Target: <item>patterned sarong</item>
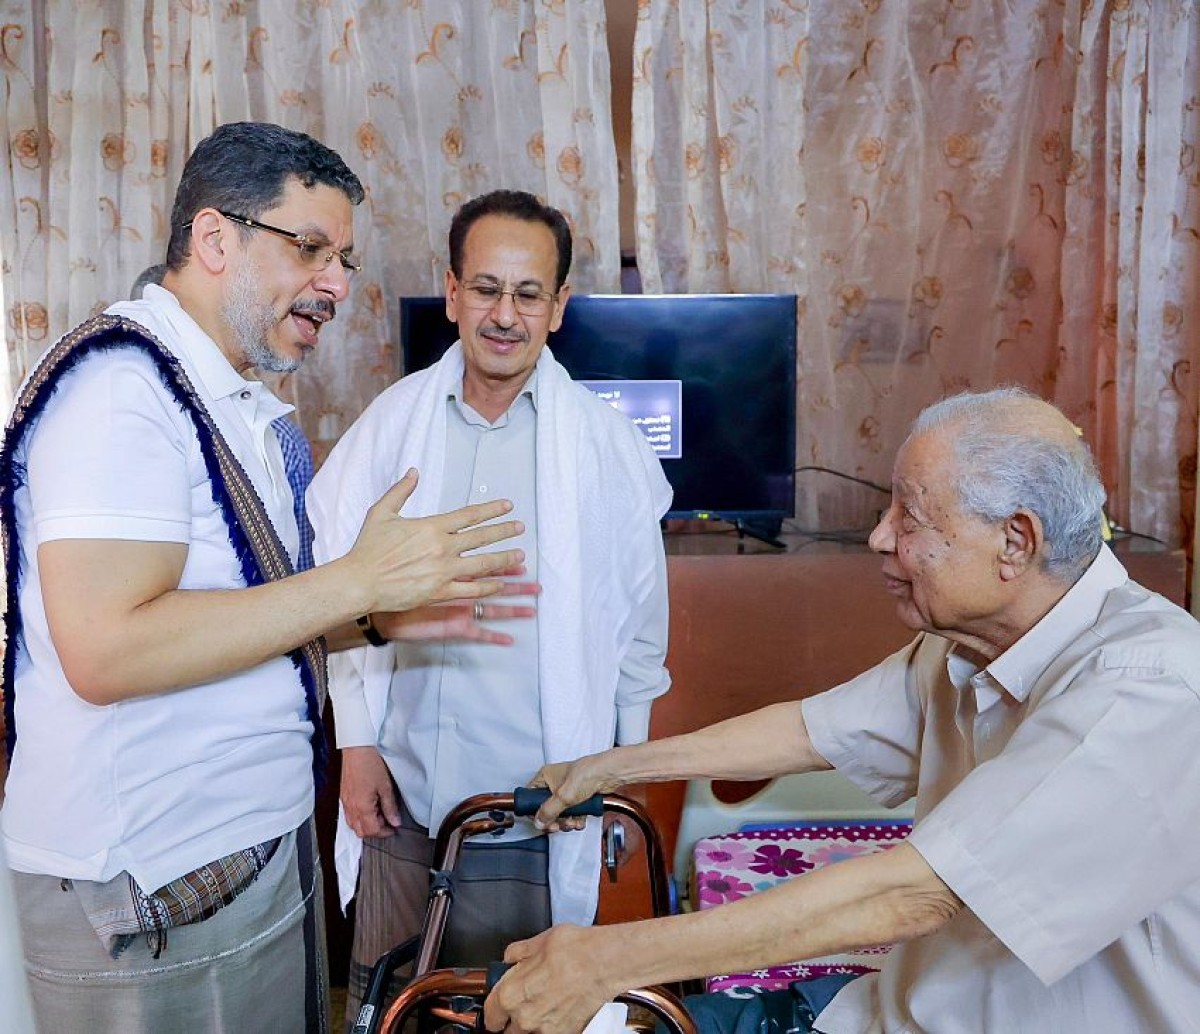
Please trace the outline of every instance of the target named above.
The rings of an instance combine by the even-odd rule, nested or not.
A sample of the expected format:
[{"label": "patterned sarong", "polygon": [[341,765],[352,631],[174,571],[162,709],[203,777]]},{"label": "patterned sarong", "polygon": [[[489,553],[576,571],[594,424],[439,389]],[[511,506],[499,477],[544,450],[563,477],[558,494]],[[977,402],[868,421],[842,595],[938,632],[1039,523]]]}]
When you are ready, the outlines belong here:
[{"label": "patterned sarong", "polygon": [[107,883],[76,882],[76,886],[90,923],[111,957],[118,958],[138,935],[145,935],[154,958],[159,958],[167,943],[167,931],[173,928],[204,921],[231,902],[252,884],[274,855],[281,841],[277,838],[203,865],[150,893],[144,891],[127,871]]}]

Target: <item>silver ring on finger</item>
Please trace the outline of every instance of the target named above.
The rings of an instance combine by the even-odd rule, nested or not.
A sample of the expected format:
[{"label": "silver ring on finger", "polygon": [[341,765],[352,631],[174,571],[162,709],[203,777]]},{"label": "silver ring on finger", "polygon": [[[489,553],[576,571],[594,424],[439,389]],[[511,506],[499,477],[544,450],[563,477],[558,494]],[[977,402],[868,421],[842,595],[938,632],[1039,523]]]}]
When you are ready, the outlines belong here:
[{"label": "silver ring on finger", "polygon": [[484,604],[479,601],[475,601],[473,608],[473,617],[475,622],[480,622],[483,620],[484,612]]}]

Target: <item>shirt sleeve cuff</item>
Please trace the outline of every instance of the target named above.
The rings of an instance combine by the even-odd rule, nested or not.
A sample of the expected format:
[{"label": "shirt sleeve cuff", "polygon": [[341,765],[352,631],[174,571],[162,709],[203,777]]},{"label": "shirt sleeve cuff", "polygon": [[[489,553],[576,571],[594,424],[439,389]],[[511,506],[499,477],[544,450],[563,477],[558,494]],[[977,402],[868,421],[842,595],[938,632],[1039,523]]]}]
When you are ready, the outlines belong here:
[{"label": "shirt sleeve cuff", "polygon": [[982,924],[1034,973],[1044,985],[1050,986],[1078,964],[1079,959],[1071,959],[1040,924],[1037,917],[1021,909],[938,814],[932,814],[913,827],[909,842]]},{"label": "shirt sleeve cuff", "polygon": [[36,536],[39,543],[71,538],[128,540],[154,542],[189,543],[191,536],[190,522],[169,517],[145,514],[141,515],[92,513],[84,514],[80,513],[70,514],[47,514],[36,521]]},{"label": "shirt sleeve cuff", "polygon": [[651,711],[651,702],[617,706],[616,741],[617,745],[632,745],[648,740]]},{"label": "shirt sleeve cuff", "polygon": [[[355,651],[344,651],[329,657],[330,679],[330,699],[333,708],[336,743],[339,748],[376,745],[378,736],[367,706],[360,673],[349,655]],[[363,647],[357,650],[364,651],[371,648]]]}]

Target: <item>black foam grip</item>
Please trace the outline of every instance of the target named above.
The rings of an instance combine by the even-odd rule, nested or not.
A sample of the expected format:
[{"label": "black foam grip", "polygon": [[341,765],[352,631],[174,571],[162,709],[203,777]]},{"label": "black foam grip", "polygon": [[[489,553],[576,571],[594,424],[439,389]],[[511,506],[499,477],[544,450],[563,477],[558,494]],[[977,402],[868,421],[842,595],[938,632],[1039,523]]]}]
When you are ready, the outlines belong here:
[{"label": "black foam grip", "polygon": [[486,986],[488,993],[498,984],[500,980],[505,974],[514,964],[501,961],[494,961],[487,964]]},{"label": "black foam grip", "polygon": [[[520,816],[533,816],[551,795],[549,788],[517,787],[514,791],[514,814]],[[601,816],[604,810],[603,795],[597,794],[566,809],[561,813],[561,817],[594,816]]]}]

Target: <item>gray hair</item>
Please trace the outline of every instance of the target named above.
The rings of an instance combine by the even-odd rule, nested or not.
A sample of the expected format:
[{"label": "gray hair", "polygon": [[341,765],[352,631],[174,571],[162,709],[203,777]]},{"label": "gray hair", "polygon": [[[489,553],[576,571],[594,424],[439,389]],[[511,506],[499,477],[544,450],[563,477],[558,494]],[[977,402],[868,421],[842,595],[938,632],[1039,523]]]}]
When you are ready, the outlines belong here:
[{"label": "gray hair", "polygon": [[[268,123],[238,122],[218,126],[209,136],[199,142],[185,163],[173,204],[166,264],[173,272],[181,269],[190,254],[189,226],[199,210],[208,207],[255,219],[279,203],[291,178],[307,189],[323,185],[341,191],[354,206],[366,197],[362,184],[337,153],[306,134]],[[237,232],[244,241],[253,230],[240,225]]]},{"label": "gray hair", "polygon": [[988,392],[957,394],[928,406],[912,425],[912,436],[953,425],[952,445],[957,465],[955,484],[963,510],[989,522],[1003,521],[1024,507],[1041,519],[1046,550],[1042,570],[1064,581],[1073,582],[1095,557],[1102,543],[1102,510],[1106,496],[1092,454],[1082,439],[1068,434],[1058,436],[1046,433],[1045,425],[1028,419],[1033,403],[1058,411],[1021,387],[1003,387]]}]

